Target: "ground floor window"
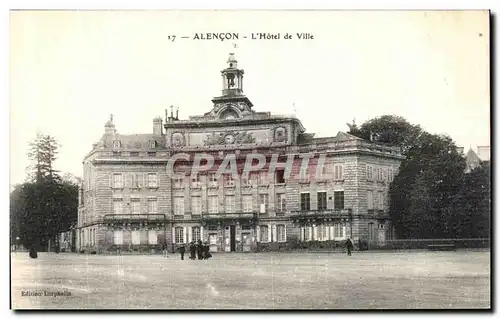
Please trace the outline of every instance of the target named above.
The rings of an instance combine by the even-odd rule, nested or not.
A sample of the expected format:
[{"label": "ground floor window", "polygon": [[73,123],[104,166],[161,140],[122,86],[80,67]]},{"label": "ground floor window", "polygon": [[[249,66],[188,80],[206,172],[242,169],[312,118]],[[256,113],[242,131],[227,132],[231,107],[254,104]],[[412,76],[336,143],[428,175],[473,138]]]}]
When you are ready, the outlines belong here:
[{"label": "ground floor window", "polygon": [[140,231],[136,230],[137,231],[132,231],[131,233],[131,237],[132,245],[139,245],[140,243]]},{"label": "ground floor window", "polygon": [[261,226],[260,229],[260,237],[261,242],[268,242],[269,240],[269,227],[267,226]]},{"label": "ground floor window", "polygon": [[217,234],[209,234],[209,244],[212,245],[216,245],[217,243]]},{"label": "ground floor window", "polygon": [[184,243],[184,231],[183,227],[176,227],[175,230],[175,243]]},{"label": "ground floor window", "polygon": [[122,245],[123,243],[123,231],[119,230],[115,231],[114,230],[113,236],[114,234],[113,239],[114,237],[113,241],[115,245]]},{"label": "ground floor window", "polygon": [[286,242],[286,229],[285,225],[277,225],[276,229],[277,233],[277,241],[280,242]]},{"label": "ground floor window", "polygon": [[149,230],[148,235],[148,243],[152,245],[156,245],[157,243],[157,231],[155,230]]},{"label": "ground floor window", "polygon": [[305,227],[304,229],[305,233],[305,237],[304,235],[305,241],[311,241],[312,239],[312,227]]},{"label": "ground floor window", "polygon": [[200,229],[201,228],[197,226],[192,228],[192,241],[195,242],[196,242],[201,239],[200,233],[201,235]]}]

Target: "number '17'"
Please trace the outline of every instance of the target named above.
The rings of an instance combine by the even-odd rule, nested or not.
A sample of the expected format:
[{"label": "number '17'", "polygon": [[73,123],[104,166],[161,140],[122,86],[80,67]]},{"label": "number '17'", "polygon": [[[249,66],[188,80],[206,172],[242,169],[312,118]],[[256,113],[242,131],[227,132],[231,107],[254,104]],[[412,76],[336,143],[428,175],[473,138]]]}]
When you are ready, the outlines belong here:
[{"label": "number '17'", "polygon": [[169,35],[168,34],[167,39],[172,41],[173,43],[175,41],[176,35]]}]

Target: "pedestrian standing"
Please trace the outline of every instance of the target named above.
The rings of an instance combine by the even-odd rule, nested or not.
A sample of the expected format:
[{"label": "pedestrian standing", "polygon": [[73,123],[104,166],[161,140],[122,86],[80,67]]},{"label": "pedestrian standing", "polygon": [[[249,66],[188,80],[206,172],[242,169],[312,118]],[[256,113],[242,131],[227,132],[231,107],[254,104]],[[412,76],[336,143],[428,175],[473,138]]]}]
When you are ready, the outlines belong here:
[{"label": "pedestrian standing", "polygon": [[351,240],[350,239],[349,237],[346,242],[346,243],[347,252],[348,256],[351,256],[351,251],[353,248],[353,244]]},{"label": "pedestrian standing", "polygon": [[185,260],[184,259],[185,250],[186,250],[184,245],[182,245],[179,249],[179,251],[181,255],[181,260]]},{"label": "pedestrian standing", "polygon": [[163,257],[166,258],[168,258],[168,247],[166,243],[163,243],[162,248]]},{"label": "pedestrian standing", "polygon": [[196,258],[196,246],[194,242],[192,241],[191,241],[189,246],[190,254],[190,259],[195,260]]},{"label": "pedestrian standing", "polygon": [[204,259],[208,259],[212,257],[211,253],[210,255],[210,251],[209,247],[208,242],[204,242],[206,243],[203,246],[203,255]]},{"label": "pedestrian standing", "polygon": [[201,240],[198,240],[196,248],[198,260],[204,259],[203,258],[203,245]]}]

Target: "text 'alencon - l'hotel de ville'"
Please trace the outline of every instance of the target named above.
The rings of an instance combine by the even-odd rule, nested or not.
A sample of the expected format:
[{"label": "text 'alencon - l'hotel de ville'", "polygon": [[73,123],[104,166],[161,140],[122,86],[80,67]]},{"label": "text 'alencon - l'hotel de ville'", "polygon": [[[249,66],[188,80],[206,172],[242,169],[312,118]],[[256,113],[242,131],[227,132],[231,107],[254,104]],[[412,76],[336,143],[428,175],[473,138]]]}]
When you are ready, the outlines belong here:
[{"label": "text 'alencon - l'hotel de ville'", "polygon": [[[243,70],[238,68],[236,58],[232,53],[227,62],[227,68],[221,71],[223,84],[222,96],[212,98],[213,108],[203,115],[181,120],[171,112],[164,123],[161,117],[154,118],[152,134],[119,135],[111,118],[105,125],[104,134],[84,160],[84,176],[79,198],[77,249],[101,252],[114,249],[135,250],[158,248],[166,243],[170,250],[192,241],[208,242],[212,251],[249,251],[264,243],[274,247],[295,241],[320,241],[353,239],[388,240],[393,238],[393,231],[388,214],[388,187],[397,171],[403,157],[397,149],[372,143],[340,131],[335,137],[314,138],[314,134],[307,133],[299,120],[292,116],[278,116],[265,112],[256,112],[252,103],[243,93]],[[248,177],[224,174],[217,178],[217,166],[227,154],[235,155],[240,173],[248,153],[258,153],[266,156],[268,162],[261,171],[249,173]],[[167,174],[167,163],[172,156],[181,152],[193,155],[202,152],[215,158],[215,168],[191,178],[189,161],[175,161],[174,171],[186,173],[173,179]],[[293,160],[291,176],[285,176],[283,169],[277,168],[271,176],[267,170],[272,154],[279,154],[279,161]],[[327,156],[323,168],[332,176],[327,179],[315,178],[315,170],[320,156]],[[306,174],[296,174],[300,170],[301,154],[310,154]]]}]

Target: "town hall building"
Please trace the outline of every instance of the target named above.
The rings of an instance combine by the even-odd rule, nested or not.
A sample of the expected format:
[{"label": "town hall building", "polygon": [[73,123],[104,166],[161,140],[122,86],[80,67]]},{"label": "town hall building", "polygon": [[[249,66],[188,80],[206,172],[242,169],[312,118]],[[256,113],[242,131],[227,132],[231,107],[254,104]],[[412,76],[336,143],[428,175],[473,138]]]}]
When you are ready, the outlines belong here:
[{"label": "town hall building", "polygon": [[[213,252],[254,251],[264,246],[273,249],[279,249],[296,242],[362,240],[382,242],[393,239],[394,233],[388,213],[388,187],[398,170],[403,157],[398,149],[373,143],[343,132],[333,137],[315,138],[313,133],[307,133],[300,120],[292,116],[282,116],[258,111],[243,91],[244,71],[239,68],[234,54],[230,54],[226,69],[221,71],[223,87],[221,95],[212,99],[213,107],[204,114],[181,121],[172,111],[163,118],[153,118],[152,132],[148,134],[119,134],[111,117],[105,125],[102,137],[83,160],[84,174],[79,196],[77,247],[78,251],[129,251],[148,252],[160,249],[165,243],[170,251],[193,241],[207,242]],[[214,167],[194,176],[191,173],[193,160],[201,152],[214,158]],[[267,159],[261,170],[243,174],[244,159],[250,154],[260,154]],[[217,169],[228,155],[236,157],[237,174],[217,174]],[[185,154],[186,158],[173,163],[172,159],[179,153]],[[320,166],[327,178],[318,177],[316,170]],[[285,163],[290,164],[292,174],[285,174]],[[276,169],[269,169],[273,159],[279,164]],[[169,163],[175,173],[174,179],[168,171]],[[302,162],[307,154],[308,160],[305,171]]]}]

